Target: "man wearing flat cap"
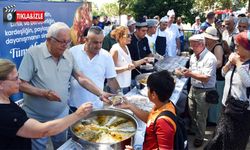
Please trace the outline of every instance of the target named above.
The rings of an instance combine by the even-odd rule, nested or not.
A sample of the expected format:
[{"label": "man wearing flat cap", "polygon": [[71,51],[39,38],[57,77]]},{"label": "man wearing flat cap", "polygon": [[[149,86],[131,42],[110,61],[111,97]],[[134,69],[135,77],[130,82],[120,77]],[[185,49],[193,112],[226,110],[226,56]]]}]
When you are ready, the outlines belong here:
[{"label": "man wearing flat cap", "polygon": [[[146,21],[142,19],[142,20],[136,22],[136,31],[132,34],[131,38],[131,42],[128,46],[132,60],[134,60],[134,61],[142,59],[150,55],[152,55],[149,47],[148,40],[145,35],[146,35],[148,29]],[[143,70],[141,70],[139,68],[137,69],[132,70],[132,79],[136,79],[134,78],[140,73],[136,70],[139,70],[141,72],[143,72]]]},{"label": "man wearing flat cap", "polygon": [[148,25],[148,30],[146,36],[148,40],[149,46],[152,53],[155,53],[155,48],[156,34],[155,35],[156,31],[158,22],[158,20],[154,19],[147,19],[146,21]]},{"label": "man wearing flat cap", "polygon": [[190,69],[184,69],[182,72],[185,77],[191,77],[191,88],[188,97],[189,103],[189,107],[191,119],[191,123],[190,132],[195,133],[195,139],[193,144],[195,147],[199,147],[203,144],[206,127],[206,121],[209,107],[213,104],[205,102],[205,93],[210,90],[215,89],[216,77],[216,69],[217,61],[215,56],[205,47],[204,36],[203,34],[195,34],[189,38],[190,43],[190,47],[192,48],[194,53],[191,55],[190,62]]}]

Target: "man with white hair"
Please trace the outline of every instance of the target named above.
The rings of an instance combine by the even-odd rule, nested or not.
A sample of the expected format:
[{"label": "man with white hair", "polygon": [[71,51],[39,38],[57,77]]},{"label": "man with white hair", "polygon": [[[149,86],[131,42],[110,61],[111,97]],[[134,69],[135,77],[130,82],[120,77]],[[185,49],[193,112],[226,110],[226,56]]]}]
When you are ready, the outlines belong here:
[{"label": "man with white hair", "polygon": [[200,30],[201,22],[200,21],[200,17],[198,16],[195,17],[195,22],[192,26],[193,33],[192,31],[193,34],[198,34]]},{"label": "man with white hair", "polygon": [[180,53],[180,34],[179,29],[176,24],[173,24],[173,23],[175,19],[175,13],[173,9],[171,10],[169,10],[167,14],[169,18],[168,23],[166,30],[167,34],[167,55],[171,57],[173,57]]},{"label": "man with white hair", "polygon": [[[103,92],[103,90],[99,88],[79,70],[72,56],[67,49],[71,45],[70,32],[70,28],[65,23],[61,22],[56,22],[49,27],[45,42],[33,47],[29,48],[22,60],[21,64],[19,68],[19,77],[21,81],[20,85],[20,89],[24,94],[24,101],[23,108],[29,117],[39,120],[40,122],[44,122],[64,117],[64,116],[68,115],[69,109],[67,102],[69,98],[70,77],[73,76],[79,83],[83,87],[87,89],[93,93],[98,96],[104,101],[109,102],[107,98],[110,94]],[[57,135],[51,137],[51,139],[55,149],[62,145],[67,139],[67,132],[65,131]],[[46,138],[34,139],[32,141],[32,150],[45,150],[48,141],[48,137],[44,137]]]},{"label": "man with white hair", "polygon": [[238,20],[237,27],[239,31],[240,32],[244,32],[242,31],[248,30],[249,26],[248,22],[248,18],[246,17],[240,17]]},{"label": "man with white hair", "polygon": [[235,45],[234,36],[238,34],[238,29],[236,27],[237,19],[232,16],[230,16],[224,19],[225,29],[222,34],[222,39],[227,42],[228,45],[232,53],[233,52],[235,51]]},{"label": "man with white hair", "polygon": [[188,97],[189,103],[189,107],[191,119],[191,124],[190,131],[195,133],[195,139],[193,143],[194,147],[200,147],[203,143],[205,132],[206,126],[206,122],[209,106],[210,108],[211,104],[205,101],[205,92],[215,88],[216,78],[216,70],[217,62],[216,58],[213,53],[212,53],[205,47],[204,36],[201,34],[195,34],[189,38],[190,43],[190,47],[192,48],[194,53],[191,55],[190,62],[190,69],[184,69],[182,72],[185,77],[191,77],[191,88]]}]

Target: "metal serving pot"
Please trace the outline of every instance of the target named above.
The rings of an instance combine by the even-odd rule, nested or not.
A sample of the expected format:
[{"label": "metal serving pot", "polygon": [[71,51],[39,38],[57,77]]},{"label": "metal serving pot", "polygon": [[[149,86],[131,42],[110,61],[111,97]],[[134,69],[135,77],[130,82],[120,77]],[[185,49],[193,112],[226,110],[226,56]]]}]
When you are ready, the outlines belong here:
[{"label": "metal serving pot", "polygon": [[150,74],[153,74],[151,73],[142,73],[144,74],[140,74],[135,77],[135,78],[137,89],[142,89],[148,84],[146,82],[142,83],[142,79],[143,80],[147,79]]},{"label": "metal serving pot", "polygon": [[118,150],[125,149],[125,145],[132,145],[138,124],[134,116],[133,116],[127,112],[119,109],[113,109],[107,108],[109,109],[98,109],[94,110],[86,117],[83,119],[85,120],[92,117],[102,115],[114,116],[121,117],[133,122],[135,126],[135,132],[128,138],[122,141],[115,143],[111,144],[103,143],[96,143],[84,140],[77,136],[77,134],[75,134],[73,129],[77,123],[81,122],[81,120],[80,120],[71,126],[70,128],[73,135],[72,134],[72,139],[80,144],[84,148],[82,149],[93,150]]}]

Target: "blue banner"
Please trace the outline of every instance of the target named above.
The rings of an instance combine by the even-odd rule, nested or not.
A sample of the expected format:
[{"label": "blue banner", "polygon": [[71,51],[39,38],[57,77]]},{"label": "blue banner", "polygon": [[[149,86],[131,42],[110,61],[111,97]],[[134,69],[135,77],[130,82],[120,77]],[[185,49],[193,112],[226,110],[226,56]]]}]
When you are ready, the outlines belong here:
[{"label": "blue banner", "polygon": [[[74,2],[23,2],[17,1],[13,2],[5,1],[0,1],[0,7],[2,12],[0,17],[3,19],[0,19],[0,26],[1,24],[0,31],[1,46],[0,53],[0,58],[5,58],[11,60],[16,64],[18,68],[24,55],[28,48],[37,45],[46,40],[46,35],[48,27],[55,22],[64,22],[71,27],[73,23],[74,14],[77,8],[82,5],[82,3]],[[17,11],[32,11],[30,10],[37,11],[45,11],[45,18],[44,22],[3,22],[4,18],[11,19],[12,16],[8,14]],[[19,93],[12,96],[12,99],[15,101],[22,99],[22,95],[23,94]]]}]

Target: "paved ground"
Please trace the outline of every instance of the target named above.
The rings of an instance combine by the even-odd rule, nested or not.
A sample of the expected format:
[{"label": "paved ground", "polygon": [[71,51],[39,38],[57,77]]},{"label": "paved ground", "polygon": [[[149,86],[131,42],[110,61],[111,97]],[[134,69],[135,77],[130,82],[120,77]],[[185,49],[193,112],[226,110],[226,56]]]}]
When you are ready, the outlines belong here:
[{"label": "paved ground", "polygon": [[214,127],[208,127],[206,131],[205,143],[201,146],[203,147],[197,148],[196,149],[193,145],[194,136],[189,135],[188,137],[189,149],[192,150],[203,150],[204,146],[207,144],[208,140],[212,137],[214,129],[216,128]]},{"label": "paved ground", "polygon": [[[214,129],[216,128],[214,127],[207,127],[206,133],[204,134],[206,134],[205,139],[205,143],[201,146],[203,147],[197,148],[193,147],[193,144],[194,136],[188,136],[189,150],[203,150],[203,149],[207,143],[210,138],[212,137]],[[250,140],[249,140],[246,150],[250,150]]]}]

